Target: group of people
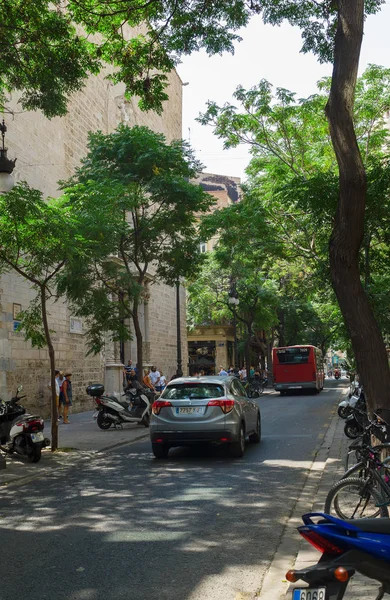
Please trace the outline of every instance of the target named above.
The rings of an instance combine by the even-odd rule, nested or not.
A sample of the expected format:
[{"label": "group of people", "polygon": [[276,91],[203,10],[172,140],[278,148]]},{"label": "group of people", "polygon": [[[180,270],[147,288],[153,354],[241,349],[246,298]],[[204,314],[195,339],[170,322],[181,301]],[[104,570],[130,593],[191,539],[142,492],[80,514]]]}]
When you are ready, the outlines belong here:
[{"label": "group of people", "polygon": [[[59,370],[55,370],[55,385],[57,402],[58,412],[58,421],[61,421],[65,424],[69,424],[68,414],[69,408],[72,404],[72,382],[71,380],[72,374],[69,370],[64,372]],[[49,389],[51,389],[51,384],[48,385]]]},{"label": "group of people", "polygon": [[[241,381],[247,381],[247,369],[243,365],[241,369],[237,369],[232,364],[227,370],[221,365],[218,375],[222,376],[225,375],[234,375],[239,377]],[[250,379],[256,380],[263,381],[267,379],[267,370],[265,369],[261,370],[260,368],[256,368],[250,365],[250,371],[249,375]]]},{"label": "group of people", "polygon": [[[144,369],[142,382],[145,387],[156,393],[161,393],[165,388],[167,384],[167,380],[161,369],[160,371],[154,366],[152,366],[151,369]],[[134,367],[131,360],[129,360],[127,365],[125,366],[123,374],[124,378],[124,382],[127,386],[127,384],[132,381],[138,380],[138,366]]]}]

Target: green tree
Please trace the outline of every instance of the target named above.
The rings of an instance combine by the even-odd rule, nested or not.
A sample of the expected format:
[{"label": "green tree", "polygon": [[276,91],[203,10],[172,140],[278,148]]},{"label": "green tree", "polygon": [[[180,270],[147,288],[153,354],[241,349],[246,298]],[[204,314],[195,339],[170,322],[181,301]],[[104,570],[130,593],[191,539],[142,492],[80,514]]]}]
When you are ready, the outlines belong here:
[{"label": "green tree", "polygon": [[139,364],[139,376],[142,377],[143,352],[143,338],[139,315],[140,302],[148,300],[149,286],[158,280],[173,285],[183,277],[194,273],[201,259],[198,249],[200,240],[197,230],[197,217],[211,207],[212,198],[190,180],[199,171],[200,166],[185,143],[180,140],[167,144],[163,135],[155,133],[146,127],[132,127],[120,126],[114,134],[106,135],[100,133],[90,134],[88,154],[72,180],[65,185],[65,196],[73,214],[79,216],[81,233],[96,249],[95,259],[78,264],[74,272],[64,272],[61,290],[65,292],[76,307],[77,314],[87,317],[89,347],[92,352],[98,352],[104,343],[104,334],[113,336],[113,340],[126,339],[130,334],[123,323],[125,319],[132,319],[137,342],[137,360]]},{"label": "green tree", "polygon": [[[58,299],[57,282],[60,273],[76,253],[80,259],[82,248],[75,220],[70,211],[61,200],[55,199],[44,200],[40,191],[30,188],[23,182],[17,186],[10,192],[0,196],[0,272],[12,271],[29,282],[36,295],[31,301],[29,306],[18,315],[21,330],[24,334],[26,340],[30,340],[33,346],[40,348],[47,346],[50,360],[51,378],[51,448],[54,452],[58,446],[58,431],[55,377],[55,352],[52,340],[52,331],[50,327],[50,302]],[[79,242],[76,249],[75,240]]]},{"label": "green tree", "polygon": [[[227,146],[250,142],[254,158],[248,170],[254,187],[259,188],[263,206],[268,208],[267,215],[276,225],[285,242],[312,263],[317,262],[318,273],[326,278],[330,273],[346,324],[351,336],[352,314],[356,315],[356,304],[353,300],[354,289],[359,299],[359,310],[363,310],[364,317],[360,327],[356,321],[352,343],[363,380],[371,376],[367,368],[367,356],[364,366],[362,356],[356,349],[356,344],[368,344],[370,322],[375,321],[371,342],[381,333],[372,310],[381,306],[376,302],[369,302],[364,286],[372,299],[379,286],[375,282],[375,267],[384,264],[381,260],[387,237],[387,205],[389,194],[388,147],[389,133],[384,122],[384,113],[389,107],[390,71],[371,65],[357,84],[354,118],[358,134],[358,149],[365,161],[365,198],[367,202],[366,218],[363,227],[362,249],[355,247],[356,255],[348,257],[350,265],[355,264],[359,278],[357,282],[351,265],[349,279],[338,279],[335,286],[335,274],[339,266],[326,259],[327,244],[334,224],[334,216],[337,206],[339,166],[336,162],[327,134],[326,123],[321,113],[325,104],[325,97],[321,94],[296,103],[293,93],[286,90],[278,90],[274,104],[269,83],[263,82],[248,92],[239,87],[235,95],[242,105],[241,111],[230,105],[220,107],[210,102],[206,114],[201,117],[202,122],[214,124],[217,134],[224,139]],[[344,241],[338,240],[341,245],[356,233],[355,208],[351,203],[348,214],[344,214]],[[371,354],[372,361],[382,364],[387,358],[382,341]],[[378,391],[378,379],[371,390],[372,406],[384,398]],[[326,80],[320,84],[325,92],[332,83]],[[348,289],[345,282],[355,280],[355,288]],[[342,303],[337,285],[341,287]],[[378,278],[383,282],[383,274]]]},{"label": "green tree", "polygon": [[[104,4],[97,0],[70,0],[66,5],[66,17],[83,27],[87,35],[98,34],[98,39],[90,48],[91,57],[116,65],[117,71],[112,78],[125,82],[127,93],[139,94],[143,108],[161,110],[167,83],[166,73],[179,61],[179,56],[204,47],[210,55],[233,49],[233,42],[240,38],[235,32],[246,25],[252,15],[261,15],[265,23],[277,25],[285,20],[301,29],[304,52],[313,51],[321,62],[328,61],[334,65],[326,112],[338,166],[338,198],[330,244],[330,265],[332,281],[346,324],[350,333],[358,367],[365,384],[369,404],[371,408],[379,402],[390,407],[390,371],[382,336],[360,278],[359,263],[359,252],[364,236],[366,197],[366,174],[355,132],[353,107],[365,16],[379,10],[383,0],[308,0],[303,3],[292,0],[258,0],[248,3],[243,0],[192,0],[183,4],[173,0],[142,1],[107,0]],[[23,29],[30,31],[23,21],[18,21],[16,14],[7,23],[7,31],[17,29],[19,47],[23,48]],[[126,25],[144,27],[144,33],[128,39]],[[31,86],[34,91],[43,89],[40,78]],[[61,11],[61,6],[54,4],[53,10]]]}]

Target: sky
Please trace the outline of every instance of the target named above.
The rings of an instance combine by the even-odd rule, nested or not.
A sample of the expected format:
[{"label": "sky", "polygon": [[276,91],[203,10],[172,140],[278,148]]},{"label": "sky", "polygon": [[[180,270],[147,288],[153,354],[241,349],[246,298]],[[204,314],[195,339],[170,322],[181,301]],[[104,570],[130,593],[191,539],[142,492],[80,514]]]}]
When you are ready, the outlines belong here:
[{"label": "sky", "polygon": [[[235,149],[224,150],[222,141],[213,134],[212,127],[199,125],[195,119],[200,113],[205,111],[207,100],[213,100],[222,106],[225,102],[237,104],[231,95],[239,84],[247,88],[254,86],[262,79],[266,79],[276,87],[283,87],[295,92],[298,98],[305,97],[316,92],[316,82],[323,77],[331,75],[331,64],[318,64],[314,55],[299,53],[302,43],[299,29],[285,24],[279,27],[264,25],[259,17],[252,19],[248,27],[239,32],[244,41],[236,44],[236,50],[233,56],[227,53],[222,56],[209,57],[203,52],[195,53],[188,57],[184,57],[177,69],[183,83],[189,83],[183,87],[183,138],[189,140],[196,153],[197,158],[205,165],[205,172],[245,178],[245,169],[250,159],[249,150],[243,145]],[[367,18],[361,54],[359,75],[370,63],[390,67],[390,0],[386,0],[379,14]]]}]

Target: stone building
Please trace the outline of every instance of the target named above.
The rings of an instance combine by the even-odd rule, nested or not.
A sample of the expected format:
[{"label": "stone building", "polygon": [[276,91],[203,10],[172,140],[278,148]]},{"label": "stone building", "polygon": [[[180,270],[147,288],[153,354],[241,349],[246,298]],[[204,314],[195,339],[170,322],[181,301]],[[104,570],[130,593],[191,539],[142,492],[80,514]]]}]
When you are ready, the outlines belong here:
[{"label": "stone building", "polygon": [[[144,125],[165,135],[168,141],[182,137],[182,82],[174,70],[169,77],[169,98],[161,115],[140,110],[135,99],[128,101],[124,99],[124,87],[110,83],[102,73],[89,79],[85,88],[72,96],[68,114],[64,117],[48,120],[40,112],[22,112],[16,98],[11,99],[10,107],[15,113],[5,115],[8,129],[6,139],[9,158],[17,158],[14,174],[16,181],[25,180],[29,185],[42,191],[46,197],[59,195],[57,181],[68,179],[87,153],[87,132],[100,130],[106,134],[111,133],[120,123]],[[27,397],[25,404],[29,411],[35,410],[46,417],[49,412],[49,362],[47,350],[34,349],[16,329],[16,313],[26,308],[35,293],[24,280],[11,272],[0,277],[0,396],[7,399],[18,384],[23,384]],[[71,314],[66,302],[57,302],[50,307],[50,322],[56,354],[57,368],[71,371],[73,375],[74,412],[92,407],[91,400],[84,392],[89,383],[105,381],[107,392],[119,392],[120,349],[118,344],[108,344],[100,355],[86,357],[82,322]],[[142,310],[143,329],[145,346],[144,364],[156,364],[169,378],[176,370],[176,289],[160,284],[150,285],[150,299]],[[188,364],[187,349],[185,303],[185,291],[180,291],[183,368]],[[124,345],[122,356],[126,362],[130,358],[137,363],[135,340]]]},{"label": "stone building", "polygon": [[[189,370],[191,375],[202,370],[208,375],[218,373],[220,365],[226,367],[234,364],[234,328],[230,325],[200,325],[187,332],[188,338]],[[241,182],[240,178],[207,173],[201,173],[196,180],[205,190],[214,197],[216,202],[212,210],[217,210],[225,208],[241,199]],[[211,252],[218,240],[217,236],[201,243],[200,252]]]}]

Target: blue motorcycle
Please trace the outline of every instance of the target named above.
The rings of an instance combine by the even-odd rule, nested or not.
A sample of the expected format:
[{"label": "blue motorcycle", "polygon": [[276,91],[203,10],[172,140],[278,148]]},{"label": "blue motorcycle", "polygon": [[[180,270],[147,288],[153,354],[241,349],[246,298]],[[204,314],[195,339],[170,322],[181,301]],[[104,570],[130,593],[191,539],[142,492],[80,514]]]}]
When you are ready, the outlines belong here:
[{"label": "blue motorcycle", "polygon": [[299,570],[291,570],[285,575],[288,581],[295,583],[301,580],[307,583],[309,587],[295,588],[292,593],[292,600],[339,600],[343,598],[349,582],[354,573],[358,572],[380,583],[379,592],[375,600],[381,600],[386,593],[390,595],[390,519],[356,519],[349,521],[344,521],[323,513],[311,513],[302,516],[304,525],[298,528],[299,533],[322,554],[318,564]]}]

